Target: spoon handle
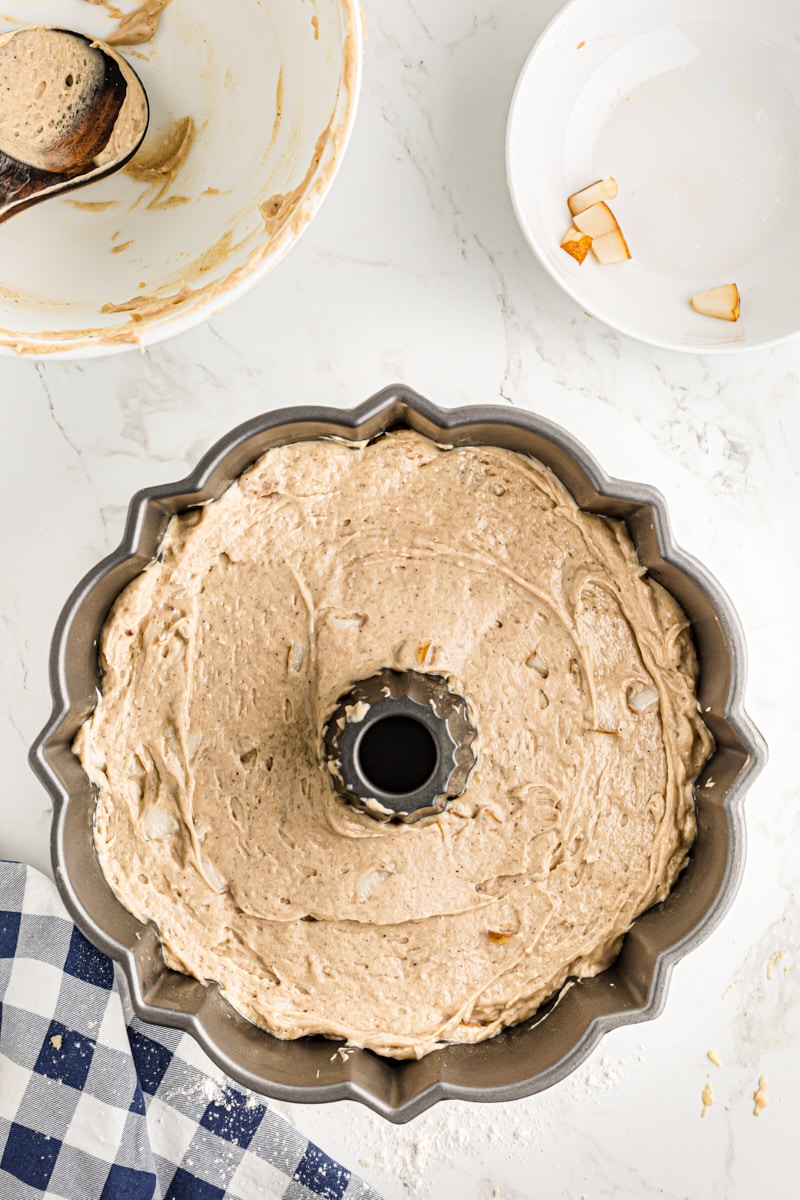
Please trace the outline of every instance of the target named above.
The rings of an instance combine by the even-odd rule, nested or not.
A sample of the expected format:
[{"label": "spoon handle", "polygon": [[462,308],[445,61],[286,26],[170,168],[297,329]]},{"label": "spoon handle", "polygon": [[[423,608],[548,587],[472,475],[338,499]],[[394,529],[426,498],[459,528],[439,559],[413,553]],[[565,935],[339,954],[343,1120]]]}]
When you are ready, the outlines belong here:
[{"label": "spoon handle", "polygon": [[22,163],[0,150],[0,222],[17,213],[27,206],[26,202],[34,202],[44,189],[57,186],[70,178],[69,173],[60,173],[46,172]]}]

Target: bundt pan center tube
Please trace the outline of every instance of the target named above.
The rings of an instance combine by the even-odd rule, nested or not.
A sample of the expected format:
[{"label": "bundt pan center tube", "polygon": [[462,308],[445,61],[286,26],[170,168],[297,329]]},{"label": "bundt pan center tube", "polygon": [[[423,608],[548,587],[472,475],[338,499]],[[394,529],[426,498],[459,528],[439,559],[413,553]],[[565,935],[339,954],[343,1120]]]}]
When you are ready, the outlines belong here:
[{"label": "bundt pan center tube", "polygon": [[326,762],[337,790],[347,802],[378,820],[397,820],[408,824],[443,811],[448,801],[462,794],[475,760],[470,747],[476,733],[470,722],[465,699],[449,692],[446,680],[435,675],[411,670],[401,672],[385,669],[369,679],[358,682],[345,695],[327,723],[324,736]]},{"label": "bundt pan center tube", "polygon": [[[133,499],[122,544],[78,585],[58,621],[51,655],[52,715],[31,752],[32,765],[54,798],[53,855],[56,878],[65,901],[83,933],[123,965],[139,1017],[190,1031],[222,1069],[247,1087],[277,1098],[306,1103],[356,1098],[394,1122],[406,1121],[443,1098],[506,1101],[547,1088],[577,1067],[609,1028],[655,1017],[664,1004],[668,975],[675,962],[703,939],[728,908],[740,878],[745,843],[741,807],[745,786],[765,762],[765,745],[743,709],[744,648],[738,622],[726,596],[706,571],[673,544],[662,498],[650,487],[610,480],[580,445],[561,429],[532,414],[490,406],[443,411],[403,386],[393,386],[353,410],[298,408],[265,414],[234,430],[211,450],[187,480],[141,492]],[[96,792],[73,750],[74,738],[98,705],[98,641],[110,609],[124,588],[158,557],[171,517],[217,498],[270,448],[326,437],[364,443],[397,429],[412,429],[441,446],[497,446],[529,456],[551,470],[584,511],[625,523],[647,575],[671,594],[688,616],[699,662],[698,702],[716,746],[695,785],[697,833],[688,864],[668,896],[635,920],[614,963],[602,973],[565,988],[533,1016],[478,1044],[448,1044],[418,1060],[389,1058],[314,1036],[285,1041],[272,1036],[235,1011],[219,988],[166,968],[156,927],[140,923],[117,900],[100,867],[93,839]],[[323,731],[321,751],[342,808],[374,829],[403,828],[409,838],[459,801],[480,753],[470,710],[462,697],[427,661],[419,667],[358,677]]]}]

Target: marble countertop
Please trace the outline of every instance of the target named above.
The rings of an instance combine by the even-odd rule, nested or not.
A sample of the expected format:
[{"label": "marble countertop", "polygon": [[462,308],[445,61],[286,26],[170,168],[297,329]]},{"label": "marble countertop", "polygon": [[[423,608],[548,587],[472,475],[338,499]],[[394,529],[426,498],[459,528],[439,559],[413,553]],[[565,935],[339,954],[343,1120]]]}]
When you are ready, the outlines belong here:
[{"label": "marble countertop", "polygon": [[[675,969],[663,1015],[654,1022],[614,1031],[574,1075],[544,1094],[507,1105],[444,1104],[398,1129],[356,1105],[279,1106],[289,1119],[394,1200],[603,1200],[744,1200],[761,1194],[795,1195],[797,1187],[789,1144],[800,1119],[800,794],[796,764],[800,621],[794,590],[800,583],[800,546],[790,520],[800,504],[800,341],[748,355],[704,359],[657,351],[618,336],[581,312],[539,269],[516,226],[504,182],[504,128],[514,82],[531,45],[558,6],[556,0],[370,0],[362,106],[350,150],[330,196],[301,242],[274,274],[210,323],[150,351],[82,363],[0,360],[3,569],[0,578],[0,751],[5,768],[0,798],[0,854],[48,870],[49,803],[27,766],[26,751],[49,711],[47,661],[49,637],[64,599],[84,572],[118,543],[129,498],[140,487],[180,478],[221,433],[259,411],[296,403],[352,406],[389,382],[403,381],[443,406],[493,402],[534,410],[575,433],[611,475],[653,484],[665,495],[677,543],[706,564],[728,592],[742,620],[749,651],[748,711],[770,744],[770,761],[745,801],[749,844],[744,880],[730,912],[710,938]],[[763,1075],[769,1106],[754,1116],[754,1093]],[[702,1093],[709,1082],[715,1102],[702,1118]]]}]

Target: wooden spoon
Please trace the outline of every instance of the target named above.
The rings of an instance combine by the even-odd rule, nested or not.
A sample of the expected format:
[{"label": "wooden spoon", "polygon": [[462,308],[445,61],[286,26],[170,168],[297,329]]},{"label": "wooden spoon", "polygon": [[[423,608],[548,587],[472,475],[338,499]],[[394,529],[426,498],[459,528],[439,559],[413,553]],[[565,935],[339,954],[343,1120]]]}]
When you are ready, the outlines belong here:
[{"label": "wooden spoon", "polygon": [[26,26],[0,36],[0,223],[36,203],[105,177],[124,166],[143,142],[149,119],[149,106],[143,86],[130,65],[110,47],[74,31],[46,26]]}]

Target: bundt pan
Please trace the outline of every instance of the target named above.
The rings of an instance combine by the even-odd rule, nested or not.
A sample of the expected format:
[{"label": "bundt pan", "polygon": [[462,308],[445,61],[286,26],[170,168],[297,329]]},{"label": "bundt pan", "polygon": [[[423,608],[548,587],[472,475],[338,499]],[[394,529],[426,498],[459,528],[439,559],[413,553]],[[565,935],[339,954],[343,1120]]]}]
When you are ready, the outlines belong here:
[{"label": "bundt pan", "polygon": [[[134,496],[121,546],[86,576],[69,599],[56,627],[50,662],[54,711],[31,751],[32,766],[54,798],[52,852],[56,878],[67,907],[85,935],[124,967],[136,1012],[144,1021],[186,1029],[229,1076],[255,1091],[290,1102],[329,1102],[344,1098],[358,1100],[393,1122],[406,1122],[440,1100],[505,1101],[545,1089],[575,1070],[610,1028],[654,1018],[663,1009],[671,967],[705,938],[731,904],[743,866],[745,838],[741,809],[745,788],[766,760],[765,744],[743,709],[745,654],[739,622],[725,594],[705,569],[674,545],[662,497],[648,486],[611,480],[572,437],[546,420],[516,409],[483,406],[443,411],[403,386],[392,386],[353,410],[301,407],[263,414],[224,436],[184,481],[147,489]],[[717,747],[696,785],[698,834],[688,865],[668,898],[635,920],[616,962],[602,974],[574,985],[532,1018],[480,1044],[448,1046],[418,1061],[395,1061],[359,1049],[336,1055],[334,1043],[319,1037],[282,1042],[233,1011],[216,984],[205,985],[165,967],[155,926],[143,926],[119,904],[101,872],[92,839],[94,791],[71,747],[76,731],[96,705],[99,683],[98,642],[109,608],[122,589],[155,557],[171,516],[220,495],[239,474],[272,446],[328,435],[364,441],[396,428],[412,428],[440,443],[496,445],[533,456],[551,468],[586,510],[625,521],[648,573],[676,597],[690,618],[700,663],[699,700]]]}]

